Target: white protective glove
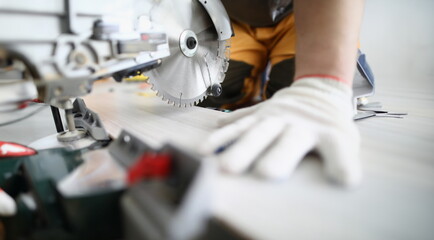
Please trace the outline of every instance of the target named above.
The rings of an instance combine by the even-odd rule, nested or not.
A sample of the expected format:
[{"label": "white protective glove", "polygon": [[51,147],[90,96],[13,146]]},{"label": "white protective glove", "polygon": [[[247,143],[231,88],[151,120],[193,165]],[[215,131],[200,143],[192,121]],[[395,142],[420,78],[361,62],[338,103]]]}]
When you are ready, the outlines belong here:
[{"label": "white protective glove", "polygon": [[124,170],[111,156],[106,150],[98,149],[99,150],[90,151],[83,155],[84,163],[79,166],[68,175],[57,183],[58,190],[65,196],[81,196],[108,189],[111,190],[123,188],[125,185],[126,174]]},{"label": "white protective glove", "polygon": [[353,186],[358,184],[362,177],[359,159],[359,146],[360,139],[358,129],[353,121],[352,90],[349,85],[331,78],[307,77],[295,81],[292,86],[279,91],[270,99],[255,106],[229,113],[221,122],[222,128],[213,133],[202,146],[202,153],[211,154],[223,146],[229,147],[216,156],[219,160],[223,170],[232,173],[240,173],[248,169],[255,160],[259,161],[254,168],[257,173],[264,177],[274,179],[285,179],[290,175],[297,165],[309,151],[314,150],[318,152],[323,160],[326,174],[337,182],[347,186]]},{"label": "white protective glove", "polygon": [[16,204],[13,198],[11,197],[5,192],[0,187],[0,216],[14,216],[17,210]]}]

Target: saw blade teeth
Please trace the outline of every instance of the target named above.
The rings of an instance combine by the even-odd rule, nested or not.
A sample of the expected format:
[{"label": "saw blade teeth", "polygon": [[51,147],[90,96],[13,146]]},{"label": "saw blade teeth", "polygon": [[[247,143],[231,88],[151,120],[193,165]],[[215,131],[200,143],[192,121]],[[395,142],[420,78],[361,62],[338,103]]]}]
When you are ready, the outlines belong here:
[{"label": "saw blade teeth", "polygon": [[[192,58],[186,58],[184,53],[180,47],[181,39],[180,34],[188,30],[190,26],[183,26],[182,30],[173,25],[173,20],[177,21],[184,20],[184,16],[176,14],[171,18],[171,13],[177,12],[182,12],[178,4],[175,4],[171,1],[157,1],[159,6],[152,10],[153,21],[168,33],[168,47],[170,51],[170,55],[162,58],[162,64],[148,72],[151,89],[165,102],[170,105],[187,108],[197,105],[206,99],[208,87],[215,83],[221,83],[226,72],[230,54],[230,40],[219,40],[216,36],[216,29],[210,27],[202,31],[195,36],[199,39],[197,50]],[[209,13],[204,9],[200,1],[189,1],[193,5],[191,6],[186,6],[190,13],[191,7],[195,10],[195,15],[203,17],[204,24],[210,26],[215,25],[209,17]],[[197,26],[194,21],[190,27]],[[183,91],[182,99],[178,94]],[[183,66],[181,70],[180,66]]]},{"label": "saw blade teeth", "polygon": [[200,100],[199,98],[199,102],[203,102],[206,98],[207,100],[208,95],[203,96]]},{"label": "saw blade teeth", "polygon": [[151,90],[156,91],[157,91],[154,84],[151,84]]}]

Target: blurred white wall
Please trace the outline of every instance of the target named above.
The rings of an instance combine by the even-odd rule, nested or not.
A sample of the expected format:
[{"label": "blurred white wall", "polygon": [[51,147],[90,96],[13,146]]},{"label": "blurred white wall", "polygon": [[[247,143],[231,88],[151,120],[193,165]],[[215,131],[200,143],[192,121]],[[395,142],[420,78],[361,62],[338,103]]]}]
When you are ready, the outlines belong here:
[{"label": "blurred white wall", "polygon": [[365,14],[361,32],[361,48],[367,55],[368,60],[376,77],[377,85],[377,93],[381,93],[383,89],[388,88],[388,89],[397,87],[424,89],[434,93],[434,0],[366,0]]}]

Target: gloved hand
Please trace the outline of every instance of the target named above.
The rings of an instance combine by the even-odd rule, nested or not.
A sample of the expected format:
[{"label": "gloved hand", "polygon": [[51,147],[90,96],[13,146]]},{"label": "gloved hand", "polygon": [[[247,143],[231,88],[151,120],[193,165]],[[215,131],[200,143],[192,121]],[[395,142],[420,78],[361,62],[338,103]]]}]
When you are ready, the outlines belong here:
[{"label": "gloved hand", "polygon": [[16,204],[13,198],[11,197],[5,192],[0,187],[0,216],[14,216],[17,210]]},{"label": "gloved hand", "polygon": [[125,186],[126,178],[125,170],[115,161],[107,151],[99,149],[85,153],[83,156],[84,163],[75,169],[68,175],[56,184],[58,189],[64,196],[81,196],[103,190],[111,189],[109,190],[119,189]]},{"label": "gloved hand", "polygon": [[216,156],[219,160],[224,171],[235,173],[240,173],[246,170],[256,159],[255,171],[265,178],[280,179],[287,178],[306,154],[312,150],[318,151],[323,160],[326,174],[339,183],[348,186],[357,185],[361,180],[361,166],[359,160],[359,145],[360,139],[358,130],[353,121],[352,92],[349,84],[331,78],[307,77],[295,81],[291,87],[280,90],[270,99],[255,106],[229,113],[227,118],[222,119],[221,123],[223,127],[212,134],[202,146],[202,153],[211,154],[223,146],[229,146],[225,150]]}]

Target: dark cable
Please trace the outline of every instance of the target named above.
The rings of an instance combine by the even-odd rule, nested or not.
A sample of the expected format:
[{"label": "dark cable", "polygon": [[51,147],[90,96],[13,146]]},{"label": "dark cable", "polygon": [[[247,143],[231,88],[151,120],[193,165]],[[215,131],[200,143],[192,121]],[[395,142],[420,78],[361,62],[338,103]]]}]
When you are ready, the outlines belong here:
[{"label": "dark cable", "polygon": [[44,106],[45,107],[47,106],[45,105],[43,106],[42,106],[38,108],[32,112],[22,117],[9,121],[1,123],[0,122],[0,127],[8,125],[19,122],[20,121],[24,120],[34,115],[42,110],[43,110]]}]

